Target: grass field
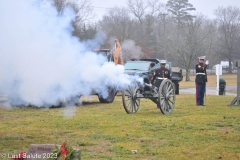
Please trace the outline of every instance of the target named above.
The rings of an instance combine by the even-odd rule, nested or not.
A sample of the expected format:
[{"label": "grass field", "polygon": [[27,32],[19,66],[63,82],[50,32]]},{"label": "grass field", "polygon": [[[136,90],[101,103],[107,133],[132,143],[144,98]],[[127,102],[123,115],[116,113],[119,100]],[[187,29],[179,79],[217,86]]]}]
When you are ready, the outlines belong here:
[{"label": "grass field", "polygon": [[[224,74],[219,77],[225,79],[226,83],[226,85],[231,85],[229,86],[235,85],[236,87],[237,83],[237,74]],[[180,82],[180,87],[183,88],[195,87],[195,76],[190,76],[190,80],[192,80],[187,82],[185,81],[185,77],[182,79],[184,80]],[[216,84],[217,80],[216,75],[208,75],[208,81],[207,86],[216,86]]]},{"label": "grass field", "polygon": [[[83,106],[78,106],[70,111],[71,108],[64,108],[44,109],[28,107],[10,109],[6,109],[6,105],[0,103],[0,156],[3,154],[17,154],[23,151],[27,152],[30,144],[60,144],[65,141],[74,147],[81,150],[82,159],[99,159],[116,160],[120,159],[139,160],[150,160],[157,159],[170,160],[181,159],[179,160],[194,159],[198,160],[207,159],[219,159],[234,160],[240,159],[240,107],[231,107],[227,106],[235,98],[231,96],[208,96],[207,102],[205,107],[199,107],[195,106],[195,95],[177,95],[175,108],[171,115],[162,115],[160,111],[152,101],[145,99],[141,99],[141,105],[139,111],[135,114],[126,114],[122,105],[121,96],[117,96],[114,102],[110,104],[100,104],[96,96],[86,97],[82,97],[83,102]],[[64,117],[73,112],[76,113],[71,117]],[[137,154],[131,151],[136,150]]]}]

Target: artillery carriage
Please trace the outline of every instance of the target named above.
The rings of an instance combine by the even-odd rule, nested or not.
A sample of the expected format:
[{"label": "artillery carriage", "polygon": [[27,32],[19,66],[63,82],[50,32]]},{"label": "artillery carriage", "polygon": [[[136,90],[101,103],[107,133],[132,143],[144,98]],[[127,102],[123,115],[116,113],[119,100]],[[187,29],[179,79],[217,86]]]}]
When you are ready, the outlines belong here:
[{"label": "artillery carriage", "polygon": [[[151,83],[150,85],[150,80],[153,75],[154,70],[156,70],[160,65],[160,60],[156,59],[142,59],[138,60],[133,60],[125,63],[125,73],[131,75],[137,75],[143,78],[143,84],[139,83],[141,82],[136,82],[127,87],[126,89],[122,91],[122,100],[125,111],[129,114],[132,114],[137,112],[140,106],[140,100],[141,98],[145,98],[149,99],[155,103],[163,114],[171,114],[174,108],[176,96],[175,95],[175,83],[177,82],[173,82],[171,79],[163,78],[156,78],[152,85]],[[169,63],[167,63],[165,68],[171,69],[168,67],[171,67]]]}]

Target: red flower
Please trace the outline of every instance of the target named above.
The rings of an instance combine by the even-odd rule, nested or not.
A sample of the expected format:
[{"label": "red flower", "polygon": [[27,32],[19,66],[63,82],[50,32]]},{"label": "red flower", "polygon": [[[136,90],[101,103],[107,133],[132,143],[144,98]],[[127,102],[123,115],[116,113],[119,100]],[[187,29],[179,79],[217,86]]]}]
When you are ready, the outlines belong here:
[{"label": "red flower", "polygon": [[61,152],[60,157],[61,157],[65,156],[64,160],[66,159],[66,156],[68,152],[68,149],[65,148],[66,143],[64,142],[63,142],[60,148]]},{"label": "red flower", "polygon": [[[12,158],[12,160],[24,160],[24,155],[26,154],[26,152],[20,152],[21,153],[15,156],[14,156],[14,158]],[[17,157],[15,158],[15,157]]]},{"label": "red flower", "polygon": [[67,143],[63,142],[60,148],[62,150],[66,149],[65,148],[65,144]]},{"label": "red flower", "polygon": [[64,151],[63,149],[60,155],[60,157],[67,155],[68,151],[66,148]]},{"label": "red flower", "polygon": [[26,152],[21,152],[20,154],[20,158],[24,159],[22,158],[24,158],[24,154],[26,154]]}]

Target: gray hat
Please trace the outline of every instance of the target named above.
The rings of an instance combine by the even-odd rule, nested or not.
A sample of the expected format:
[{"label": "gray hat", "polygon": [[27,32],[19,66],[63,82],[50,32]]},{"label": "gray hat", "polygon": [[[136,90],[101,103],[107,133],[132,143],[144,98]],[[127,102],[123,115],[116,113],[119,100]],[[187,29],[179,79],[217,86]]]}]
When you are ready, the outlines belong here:
[{"label": "gray hat", "polygon": [[206,56],[202,56],[198,57],[199,59],[200,60],[205,60]]},{"label": "gray hat", "polygon": [[167,60],[160,60],[160,64],[166,64]]}]

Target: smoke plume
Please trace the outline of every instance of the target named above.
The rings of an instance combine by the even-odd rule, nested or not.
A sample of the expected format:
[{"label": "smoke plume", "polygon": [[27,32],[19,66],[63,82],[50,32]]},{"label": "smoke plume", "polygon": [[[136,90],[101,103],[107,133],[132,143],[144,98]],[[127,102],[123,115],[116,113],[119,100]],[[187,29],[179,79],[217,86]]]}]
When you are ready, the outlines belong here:
[{"label": "smoke plume", "polygon": [[127,53],[124,56],[124,60],[127,61],[132,59],[133,58],[138,59],[143,56],[142,55],[141,47],[137,46],[133,40],[126,40],[122,43],[122,47],[123,53]]},{"label": "smoke plume", "polygon": [[122,89],[132,81],[128,76],[123,74],[124,70],[123,66],[118,65],[108,62],[106,58],[89,51],[87,46],[96,45],[101,39],[101,33],[96,37],[96,41],[88,42],[86,47],[86,43],[80,43],[77,38],[71,36],[72,29],[71,22],[74,18],[74,14],[72,10],[67,8],[60,17],[54,7],[48,1],[30,0],[32,1],[20,0],[6,0],[0,2],[0,14],[1,18],[0,39],[0,95],[11,95],[10,101],[12,97],[17,104],[23,102],[37,106],[44,106],[55,105],[64,99],[73,97],[77,95],[90,95],[93,89],[97,91],[103,96],[107,97],[107,86],[112,86],[118,90]]}]

